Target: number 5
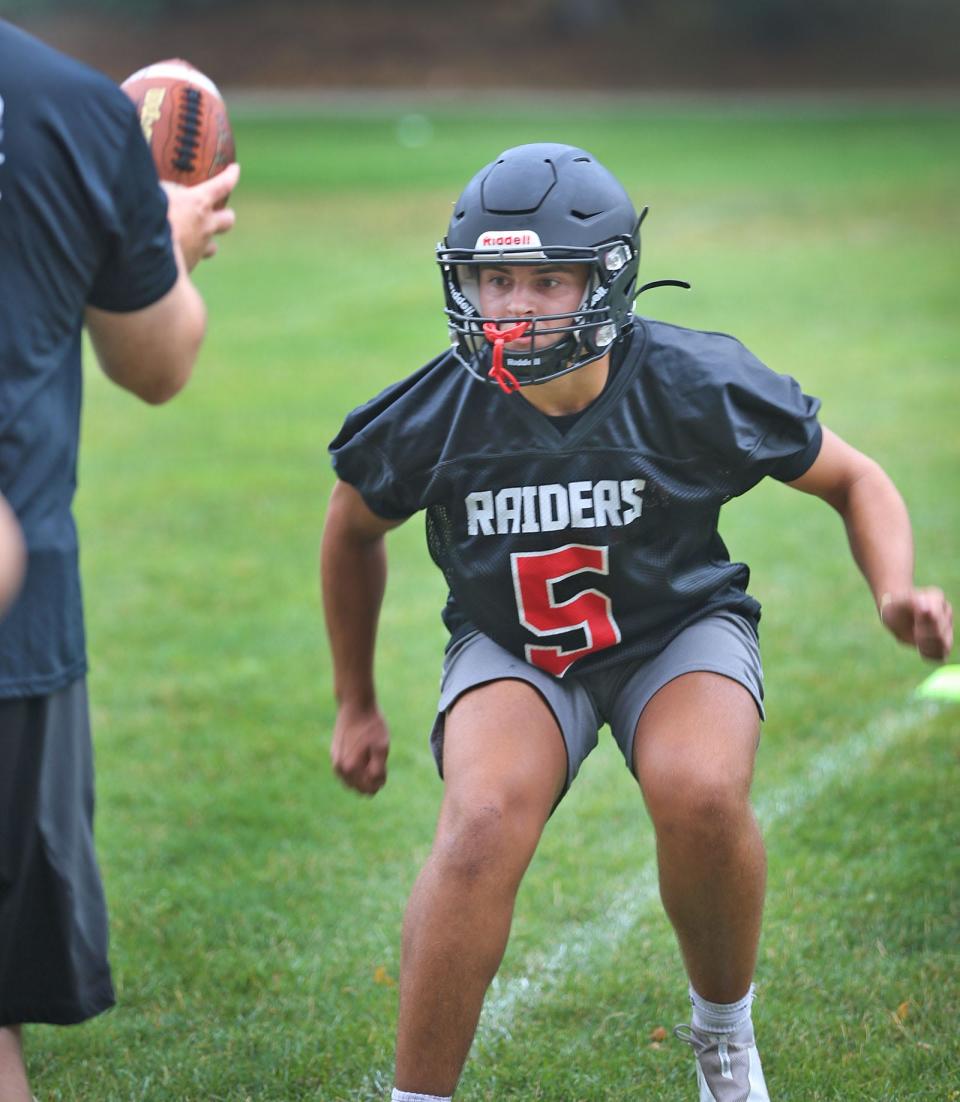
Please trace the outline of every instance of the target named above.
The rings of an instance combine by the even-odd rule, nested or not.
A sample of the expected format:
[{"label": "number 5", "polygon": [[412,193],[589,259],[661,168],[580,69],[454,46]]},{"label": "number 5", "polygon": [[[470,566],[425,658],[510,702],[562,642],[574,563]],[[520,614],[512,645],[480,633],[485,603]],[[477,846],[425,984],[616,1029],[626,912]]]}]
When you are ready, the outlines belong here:
[{"label": "number 5", "polygon": [[511,554],[511,564],[516,600],[521,623],[538,637],[561,634],[580,628],[585,636],[585,646],[568,650],[555,646],[526,645],[525,650],[527,661],[558,677],[562,676],[572,663],[583,656],[620,643],[621,632],[612,615],[610,598],[595,588],[586,589],[567,601],[557,602],[554,595],[555,583],[587,570],[602,575],[609,575],[607,547],[570,544],[556,550]]}]

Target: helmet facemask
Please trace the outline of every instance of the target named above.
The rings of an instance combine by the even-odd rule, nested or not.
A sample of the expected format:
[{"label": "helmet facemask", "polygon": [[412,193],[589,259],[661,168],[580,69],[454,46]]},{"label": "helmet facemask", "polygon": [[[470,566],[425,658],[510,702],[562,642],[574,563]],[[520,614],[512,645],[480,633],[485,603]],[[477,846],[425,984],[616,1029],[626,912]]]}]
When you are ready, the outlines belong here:
[{"label": "helmet facemask", "polygon": [[[470,249],[450,248],[446,240],[436,249],[445,288],[446,312],[455,357],[476,377],[497,383],[508,393],[521,386],[547,382],[603,357],[630,322],[639,262],[639,220],[633,234],[621,236],[594,246],[565,247],[543,246],[531,251],[529,244]],[[588,270],[584,293],[578,307],[569,313],[494,317],[482,313],[479,290],[480,269],[494,265],[535,267],[546,265],[582,265]],[[519,350],[506,347],[521,336],[527,344]],[[515,327],[524,322],[522,332]]]}]

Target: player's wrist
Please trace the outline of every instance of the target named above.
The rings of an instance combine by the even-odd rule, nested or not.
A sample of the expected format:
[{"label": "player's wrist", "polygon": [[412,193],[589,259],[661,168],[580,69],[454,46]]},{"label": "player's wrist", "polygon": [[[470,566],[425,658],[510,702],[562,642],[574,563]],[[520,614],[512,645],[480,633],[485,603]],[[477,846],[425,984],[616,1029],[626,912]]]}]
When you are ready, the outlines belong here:
[{"label": "player's wrist", "polygon": [[878,613],[881,623],[886,624],[884,617],[885,611],[895,600],[895,595],[890,591],[884,591],[878,597],[876,603]]},{"label": "player's wrist", "polygon": [[338,709],[341,713],[351,715],[365,714],[378,711],[378,704],[375,690],[372,684],[335,692],[335,698]]},{"label": "player's wrist", "polygon": [[915,589],[911,581],[899,585],[893,584],[884,586],[877,591],[875,599],[877,611],[881,622],[888,626],[890,609],[895,611],[905,603],[909,603]]}]

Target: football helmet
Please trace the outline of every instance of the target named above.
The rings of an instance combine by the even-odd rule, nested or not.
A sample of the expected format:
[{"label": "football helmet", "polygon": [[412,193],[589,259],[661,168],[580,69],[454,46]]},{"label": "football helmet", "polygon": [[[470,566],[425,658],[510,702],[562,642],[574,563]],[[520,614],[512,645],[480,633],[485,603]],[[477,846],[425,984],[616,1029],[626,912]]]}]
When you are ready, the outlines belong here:
[{"label": "football helmet", "polygon": [[[660,280],[636,289],[640,252],[639,229],[648,209],[638,215],[624,188],[604,166],[585,150],[563,144],[537,143],[510,148],[474,176],[456,202],[447,235],[435,250],[444,285],[446,315],[455,356],[474,375],[510,393],[522,386],[546,382],[601,358],[630,325],[636,294],[658,285],[690,286],[677,280]],[[548,262],[586,265],[588,273],[584,297],[573,313],[508,318],[483,316],[479,295],[479,270],[486,265],[542,265]],[[522,351],[507,347],[523,338]],[[544,347],[545,334],[554,341]]]}]

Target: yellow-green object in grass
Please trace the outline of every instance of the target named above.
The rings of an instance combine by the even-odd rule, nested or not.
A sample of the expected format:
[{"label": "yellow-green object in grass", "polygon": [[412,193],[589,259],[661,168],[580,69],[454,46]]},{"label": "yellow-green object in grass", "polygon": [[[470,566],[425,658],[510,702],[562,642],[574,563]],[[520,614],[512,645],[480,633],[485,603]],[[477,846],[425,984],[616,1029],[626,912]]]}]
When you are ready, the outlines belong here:
[{"label": "yellow-green object in grass", "polygon": [[927,699],[960,700],[960,665],[946,665],[939,668],[924,681],[916,690],[916,696]]}]

